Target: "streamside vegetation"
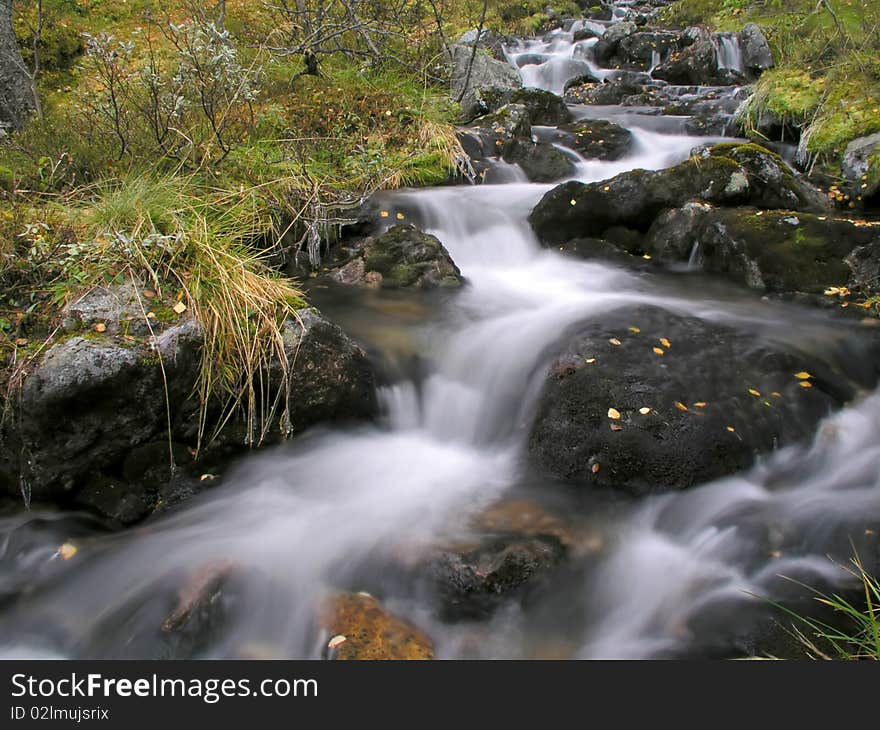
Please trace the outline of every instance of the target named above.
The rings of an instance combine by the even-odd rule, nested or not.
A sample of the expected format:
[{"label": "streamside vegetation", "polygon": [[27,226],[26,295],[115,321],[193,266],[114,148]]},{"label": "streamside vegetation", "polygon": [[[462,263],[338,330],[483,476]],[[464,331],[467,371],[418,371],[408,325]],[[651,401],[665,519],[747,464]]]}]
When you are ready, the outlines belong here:
[{"label": "streamside vegetation", "polygon": [[[743,119],[745,131],[758,139],[774,138],[798,142],[800,163],[807,169],[825,169],[827,181],[839,177],[847,145],[857,138],[880,132],[880,3],[849,0],[681,0],[662,10],[663,21],[680,25],[707,24],[719,30],[739,30],[746,22],[755,22],[763,29],[773,49],[776,66],[761,75],[744,110]],[[880,153],[875,151],[863,189],[872,189],[880,179]],[[857,189],[851,197],[858,198]]]}]

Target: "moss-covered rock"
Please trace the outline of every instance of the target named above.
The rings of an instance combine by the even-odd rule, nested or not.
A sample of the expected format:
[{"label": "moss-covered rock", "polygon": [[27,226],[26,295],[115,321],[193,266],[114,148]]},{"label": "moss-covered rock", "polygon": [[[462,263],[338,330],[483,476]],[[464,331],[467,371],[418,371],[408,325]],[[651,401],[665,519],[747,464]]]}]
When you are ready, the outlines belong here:
[{"label": "moss-covered rock", "polygon": [[548,245],[558,245],[575,238],[603,236],[606,230],[616,226],[646,232],[664,209],[681,207],[688,202],[697,201],[729,206],[749,204],[764,208],[784,207],[796,210],[822,210],[828,207],[824,197],[797,177],[779,157],[756,145],[729,144],[713,147],[672,168],[659,171],[632,170],[606,181],[588,184],[568,182],[548,192],[531,213],[529,220],[540,239]]},{"label": "moss-covered rock", "polygon": [[[857,249],[880,251],[880,226],[812,214],[748,209],[728,209],[693,204],[663,214],[655,222],[645,240],[645,249],[659,261],[679,262],[688,260],[710,272],[724,275],[753,288],[774,292],[792,292],[821,293],[829,287],[868,287],[866,293],[876,291],[880,282],[870,283],[870,275],[856,276],[857,260],[849,261],[850,254]],[[869,257],[863,256],[857,259],[863,264]]]},{"label": "moss-covered rock", "polygon": [[396,289],[401,288],[455,288],[463,285],[463,277],[441,242],[434,236],[428,235],[409,223],[394,226],[378,236],[368,238],[355,248],[353,255],[345,264],[332,270],[329,275],[331,279],[342,284]]}]

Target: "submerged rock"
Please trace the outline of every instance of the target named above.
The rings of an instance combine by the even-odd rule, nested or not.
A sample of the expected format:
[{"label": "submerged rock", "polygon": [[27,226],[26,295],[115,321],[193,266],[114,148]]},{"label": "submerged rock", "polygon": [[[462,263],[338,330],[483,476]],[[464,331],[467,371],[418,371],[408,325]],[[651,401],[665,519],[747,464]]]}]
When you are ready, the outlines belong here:
[{"label": "submerged rock", "polygon": [[873,387],[877,378],[876,343],[853,332],[842,336],[835,350],[817,357],[734,328],[654,308],[634,307],[618,311],[601,323],[588,323],[570,337],[548,373],[529,441],[529,453],[536,464],[556,476],[584,485],[597,485],[639,493],[684,488],[746,469],[763,453],[811,436],[819,420],[852,398],[860,387]]},{"label": "submerged rock", "polygon": [[427,567],[439,597],[443,617],[447,619],[484,618],[492,613],[502,602],[515,596],[537,582],[565,559],[567,548],[557,535],[540,533],[529,535],[505,533],[494,535],[486,535],[477,542],[450,545],[434,554]]},{"label": "submerged rock", "polygon": [[880,281],[872,281],[872,272],[863,268],[866,262],[880,254],[880,225],[825,216],[787,211],[763,211],[742,208],[724,209],[698,204],[692,204],[663,214],[655,221],[645,240],[644,249],[657,260],[668,262],[690,261],[706,271],[723,275],[753,288],[774,292],[802,292],[820,294],[829,287],[850,287],[871,294],[880,288]]},{"label": "submerged rock", "polygon": [[323,628],[330,636],[325,652],[329,658],[340,660],[428,660],[434,658],[433,644],[428,636],[415,626],[387,611],[377,599],[365,593],[335,595],[326,601],[321,611],[320,622]]},{"label": "submerged rock", "polygon": [[421,231],[409,223],[394,226],[379,236],[366,239],[348,262],[332,271],[328,276],[337,283],[395,289],[402,288],[415,288],[424,289],[441,287],[448,288],[460,287],[463,283],[461,273],[440,241],[435,237]]}]

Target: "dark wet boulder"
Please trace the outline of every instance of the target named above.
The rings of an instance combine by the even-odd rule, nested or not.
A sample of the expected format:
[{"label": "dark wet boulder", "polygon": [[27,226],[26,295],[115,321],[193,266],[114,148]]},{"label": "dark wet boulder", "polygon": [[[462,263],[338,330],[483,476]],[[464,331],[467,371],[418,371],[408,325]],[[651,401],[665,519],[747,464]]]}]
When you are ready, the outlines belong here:
[{"label": "dark wet boulder", "polygon": [[672,84],[687,85],[706,85],[718,83],[717,50],[710,33],[703,29],[697,29],[689,36],[685,35],[691,42],[683,47],[673,50],[665,60],[652,72],[655,78],[664,80]]},{"label": "dark wet boulder", "polygon": [[751,187],[750,200],[751,204],[768,209],[777,208],[804,211],[824,211],[830,208],[827,197],[802,178],[777,154],[758,144],[745,144],[733,142],[718,144],[704,150],[700,154],[704,157],[718,157],[732,160],[741,166],[747,173]]},{"label": "dark wet boulder", "polygon": [[429,660],[434,658],[434,647],[429,637],[413,624],[391,613],[374,597],[366,593],[345,593],[332,596],[325,601],[320,612],[319,622],[328,637],[323,652],[325,658],[339,660]]},{"label": "dark wet boulder", "polygon": [[451,50],[452,65],[451,80],[451,95],[453,99],[460,100],[461,108],[460,119],[465,122],[498,109],[509,102],[514,92],[523,85],[518,73],[508,63],[493,58],[481,48],[474,54],[472,45],[452,45]]},{"label": "dark wet boulder", "polygon": [[328,277],[341,284],[397,289],[402,288],[454,288],[462,285],[463,279],[459,270],[440,241],[434,236],[427,234],[410,224],[395,225],[378,236],[365,239],[346,263],[333,269]]},{"label": "dark wet boulder", "polygon": [[586,237],[601,237],[608,228],[620,226],[636,230],[647,231],[654,219],[664,210],[694,199],[737,204],[748,201],[749,185],[745,172],[732,160],[718,157],[698,161],[694,159],[662,172],[639,170],[624,173],[606,181],[588,184],[573,181],[562,184],[546,194],[530,214],[529,221],[541,241],[549,245],[558,245],[575,238]]},{"label": "dark wet boulder", "polygon": [[654,60],[664,58],[676,48],[679,40],[679,33],[667,31],[640,31],[629,35],[620,42],[616,52],[616,56],[622,64],[633,65],[643,69],[650,69]]},{"label": "dark wet boulder", "polygon": [[518,143],[505,153],[504,158],[508,162],[518,164],[531,182],[542,183],[555,182],[573,175],[576,169],[574,162],[571,157],[548,142],[529,142]]},{"label": "dark wet boulder", "polygon": [[616,54],[619,46],[624,39],[638,31],[638,26],[634,23],[630,21],[624,21],[610,26],[608,28],[593,48],[593,54],[596,61],[601,64],[605,64],[611,60]]},{"label": "dark wet boulder", "polygon": [[[204,338],[203,330],[193,318],[173,323],[154,323],[155,336],[140,338],[94,331],[68,337],[50,347],[25,377],[4,428],[1,451],[4,482],[11,495],[66,505],[77,503],[123,524],[136,521],[155,508],[163,498],[172,500],[193,490],[168,469],[172,453],[179,468],[185,466],[199,440],[200,425],[210,432],[224,423],[217,440],[243,450],[249,430],[243,419],[227,416],[220,402],[208,401],[204,424],[200,424],[200,406],[196,395]],[[375,378],[366,355],[343,331],[312,309],[299,311],[299,320],[286,322],[283,327],[284,351],[291,366],[288,420],[280,424],[283,399],[274,420],[266,424],[265,442],[276,441],[320,421],[370,418],[376,413]],[[282,379],[280,362],[255,379],[278,387]],[[162,483],[172,476],[171,492]],[[263,393],[270,402],[276,394]]]},{"label": "dark wet boulder", "polygon": [[798,178],[778,156],[754,145],[733,145],[716,146],[695,155],[677,166],[661,171],[632,170],[605,181],[588,184],[567,182],[548,192],[530,214],[529,221],[540,240],[549,245],[557,245],[578,237],[602,237],[606,230],[616,226],[646,232],[661,211],[695,201],[724,205],[752,205],[764,208],[785,208],[799,210],[822,210],[828,206],[823,197],[809,185]]},{"label": "dark wet boulder", "polygon": [[568,123],[573,120],[573,115],[561,98],[551,92],[539,89],[527,88],[515,92],[511,100],[511,104],[522,105],[525,109],[530,125],[553,126]]},{"label": "dark wet boulder", "polygon": [[565,98],[568,103],[599,105],[609,105],[624,104],[627,99],[647,93],[655,83],[648,74],[642,72],[628,71],[622,71],[609,78],[604,82],[575,87],[567,90]]},{"label": "dark wet boulder", "polygon": [[644,247],[657,261],[676,262],[688,261],[706,271],[723,275],[753,288],[774,292],[802,292],[818,294],[831,287],[851,287],[869,294],[878,289],[880,282],[871,282],[871,272],[862,267],[870,257],[863,254],[880,252],[880,226],[838,218],[786,211],[765,211],[742,208],[722,209],[699,204],[691,204],[682,208],[666,212],[657,219],[646,237]]},{"label": "dark wet boulder", "polygon": [[684,488],[749,468],[758,455],[811,436],[819,420],[854,397],[860,387],[873,387],[877,376],[872,341],[853,331],[846,337],[842,331],[835,350],[816,354],[789,348],[750,332],[655,308],[631,307],[585,325],[567,337],[546,378],[529,441],[529,452],[535,464],[556,476],[583,485],[594,485],[640,493]]},{"label": "dark wet boulder", "polygon": [[743,66],[750,72],[757,74],[774,66],[773,55],[769,43],[757,23],[747,23],[739,34],[742,53]]},{"label": "dark wet boulder", "polygon": [[631,151],[634,139],[632,133],[625,128],[610,121],[598,120],[584,120],[574,123],[560,126],[553,131],[550,137],[550,141],[575,150],[586,158],[612,161],[623,158]]},{"label": "dark wet boulder", "polygon": [[505,600],[519,595],[542,579],[547,573],[560,564],[566,555],[567,548],[556,534],[532,534],[502,533],[496,535],[488,534],[475,542],[450,545],[436,552],[429,561],[427,568],[440,602],[442,616],[447,619],[483,618],[489,615]]}]

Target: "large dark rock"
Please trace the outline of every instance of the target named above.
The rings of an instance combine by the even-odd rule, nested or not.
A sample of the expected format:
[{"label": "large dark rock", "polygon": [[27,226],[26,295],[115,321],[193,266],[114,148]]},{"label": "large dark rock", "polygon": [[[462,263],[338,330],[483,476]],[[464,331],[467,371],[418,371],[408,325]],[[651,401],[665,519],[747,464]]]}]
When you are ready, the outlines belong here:
[{"label": "large dark rock", "polygon": [[[24,379],[9,421],[5,424],[1,449],[4,481],[9,494],[65,504],[76,502],[123,523],[134,522],[157,506],[163,495],[162,481],[177,476],[168,471],[170,449],[180,467],[199,440],[199,406],[195,394],[204,340],[202,330],[192,318],[162,329],[157,322],[155,339],[95,333],[70,337],[54,345]],[[267,423],[263,442],[275,441],[321,421],[372,417],[376,411],[375,379],[366,355],[343,331],[312,309],[299,311],[299,321],[284,323],[284,351],[291,366],[288,418],[281,424],[283,398],[273,421]],[[243,420],[233,416],[222,429],[217,442],[242,448],[249,430]],[[206,429],[210,434],[225,415],[220,403],[208,403]],[[276,362],[266,376],[255,376],[260,383],[281,383],[281,365]],[[183,482],[175,488],[179,496],[191,489]],[[267,399],[274,400],[274,394],[263,393]]]},{"label": "large dark rock", "polygon": [[571,122],[574,116],[561,98],[549,91],[532,88],[525,88],[514,93],[511,103],[524,106],[530,125],[554,126]]},{"label": "large dark rock", "polygon": [[619,46],[624,39],[638,31],[638,26],[633,22],[629,21],[625,21],[610,26],[595,45],[593,49],[593,54],[596,61],[601,64],[606,64],[614,57],[617,52]]},{"label": "large dark rock", "polygon": [[654,70],[653,76],[673,84],[686,85],[705,85],[719,83],[716,48],[710,33],[703,29],[695,29],[690,36],[690,44],[671,52],[667,59]]},{"label": "large dark rock", "polygon": [[607,105],[626,104],[629,99],[640,98],[649,93],[650,88],[655,85],[649,74],[632,71],[621,71],[602,83],[590,84],[569,89],[566,93],[565,100],[570,103],[597,105]]},{"label": "large dark rock", "polygon": [[573,175],[576,169],[574,162],[569,156],[548,142],[520,142],[505,154],[504,160],[520,165],[530,182],[542,183],[555,182]]},{"label": "large dark rock", "polygon": [[774,66],[774,61],[770,45],[757,23],[747,23],[740,33],[740,41],[742,53],[743,64],[745,68],[753,73],[759,73]]},{"label": "large dark rock", "polygon": [[[535,463],[556,476],[585,485],[598,485],[640,493],[684,488],[750,467],[757,455],[810,436],[819,420],[854,396],[858,387],[873,387],[877,375],[876,356],[867,343],[854,335],[822,357],[797,351],[736,329],[657,309],[636,307],[621,310],[599,323],[587,324],[569,338],[548,374],[529,441],[529,451]],[[796,374],[808,372],[810,387],[803,387]]]},{"label": "large dark rock", "polygon": [[618,160],[625,156],[631,151],[633,144],[633,135],[629,130],[606,120],[583,120],[578,122],[561,126],[554,130],[549,139],[556,143],[577,151],[587,159]]},{"label": "large dark rock", "polygon": [[665,209],[680,207],[688,202],[697,201],[723,205],[753,205],[764,208],[786,208],[796,210],[822,210],[828,206],[823,196],[799,179],[778,156],[755,145],[720,145],[694,156],[677,166],[661,171],[632,170],[606,181],[588,184],[567,182],[548,192],[531,213],[529,220],[538,237],[546,244],[558,245],[575,238],[601,236],[607,229],[618,226],[646,232],[657,216]]},{"label": "large dark rock", "polygon": [[724,275],[753,288],[774,292],[802,292],[820,294],[829,287],[851,287],[872,294],[880,285],[864,265],[880,252],[880,226],[814,214],[734,208],[725,210],[695,203],[661,214],[645,238],[644,249],[657,260],[672,262],[690,261],[707,271]]},{"label": "large dark rock", "polygon": [[650,69],[655,56],[659,55],[661,60],[671,53],[677,46],[679,39],[679,33],[664,31],[640,31],[624,37],[619,44],[616,54],[621,63],[635,66],[644,69]]},{"label": "large dark rock", "polygon": [[427,567],[440,600],[442,616],[449,619],[485,617],[492,613],[502,602],[531,587],[564,559],[567,549],[558,536],[551,534],[532,534],[503,533],[495,535],[486,535],[475,544],[450,545],[434,554]]},{"label": "large dark rock", "polygon": [[339,283],[351,285],[370,286],[395,289],[404,288],[415,288],[424,289],[441,287],[448,288],[461,287],[463,280],[461,274],[441,242],[435,237],[421,231],[411,224],[394,226],[379,236],[366,239],[345,264],[334,269],[330,274],[330,278]]}]

